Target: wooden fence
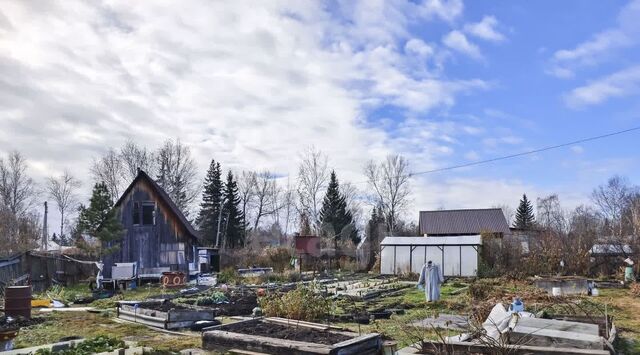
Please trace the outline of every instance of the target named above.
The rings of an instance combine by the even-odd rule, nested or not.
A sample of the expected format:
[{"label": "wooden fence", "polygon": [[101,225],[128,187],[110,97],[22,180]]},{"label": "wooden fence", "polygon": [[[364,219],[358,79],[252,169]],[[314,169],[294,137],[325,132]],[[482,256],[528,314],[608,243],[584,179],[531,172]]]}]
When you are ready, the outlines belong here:
[{"label": "wooden fence", "polygon": [[41,292],[55,284],[70,285],[87,280],[96,274],[97,267],[91,263],[77,261],[60,254],[37,252],[27,252],[0,259],[0,294],[4,294],[4,287],[14,285],[32,285],[34,292]]}]

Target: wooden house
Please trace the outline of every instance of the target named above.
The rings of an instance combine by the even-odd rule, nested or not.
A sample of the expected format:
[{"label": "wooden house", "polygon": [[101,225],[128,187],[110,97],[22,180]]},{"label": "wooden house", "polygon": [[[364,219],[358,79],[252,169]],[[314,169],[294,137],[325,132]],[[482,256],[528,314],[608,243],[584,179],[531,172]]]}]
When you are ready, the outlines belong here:
[{"label": "wooden house", "polygon": [[187,273],[192,269],[197,270],[197,256],[198,235],[194,228],[164,190],[147,174],[139,169],[137,176],[127,188],[114,206],[117,215],[125,230],[123,238],[117,242],[117,250],[104,258],[104,268],[103,273],[106,278],[111,278],[112,266],[116,263],[136,263],[138,276],[152,278],[166,271],[181,271]]}]

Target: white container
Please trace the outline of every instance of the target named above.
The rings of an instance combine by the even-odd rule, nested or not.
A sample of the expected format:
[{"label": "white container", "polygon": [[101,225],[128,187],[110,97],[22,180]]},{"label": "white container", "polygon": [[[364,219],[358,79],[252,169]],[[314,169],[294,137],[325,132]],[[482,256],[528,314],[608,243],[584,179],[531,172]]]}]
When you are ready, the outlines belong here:
[{"label": "white container", "polygon": [[561,287],[553,287],[552,290],[552,296],[556,297],[561,296],[562,296],[562,291]]},{"label": "white container", "polygon": [[599,289],[597,288],[593,288],[591,291],[591,295],[595,297],[599,296]]}]

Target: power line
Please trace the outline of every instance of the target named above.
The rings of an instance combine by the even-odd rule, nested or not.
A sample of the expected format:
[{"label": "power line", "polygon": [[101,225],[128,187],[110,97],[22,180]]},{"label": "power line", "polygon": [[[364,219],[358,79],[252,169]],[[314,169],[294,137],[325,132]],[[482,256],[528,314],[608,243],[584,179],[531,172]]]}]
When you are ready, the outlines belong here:
[{"label": "power line", "polygon": [[619,135],[640,130],[640,126],[631,128],[591,137],[581,139],[556,145],[548,146],[532,150],[494,158],[478,161],[456,165],[424,171],[412,173],[407,176],[412,176],[421,175],[457,169],[467,167],[480,165],[502,160],[514,158],[556,149],[573,145],[597,140]]}]

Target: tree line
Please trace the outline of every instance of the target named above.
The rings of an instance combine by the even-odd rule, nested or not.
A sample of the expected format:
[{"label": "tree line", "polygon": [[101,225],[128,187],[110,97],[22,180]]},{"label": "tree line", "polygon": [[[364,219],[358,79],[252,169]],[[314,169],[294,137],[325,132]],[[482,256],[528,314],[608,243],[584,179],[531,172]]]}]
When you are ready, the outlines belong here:
[{"label": "tree line", "polygon": [[220,162],[212,159],[202,181],[189,146],[178,140],[168,139],[155,149],[142,146],[133,141],[128,141],[118,148],[112,147],[93,159],[89,168],[92,191],[88,202],[82,202],[80,196],[82,181],[65,168],[59,175],[48,176],[39,187],[28,174],[28,162],[22,154],[14,150],[0,159],[0,232],[12,251],[33,249],[41,244],[43,231],[42,220],[42,201],[48,200],[58,212],[60,219],[49,223],[53,241],[61,245],[78,245],[88,248],[93,241],[93,253],[103,253],[100,244],[114,242],[122,231],[112,211],[113,205],[141,168],[157,182],[200,232],[207,244],[228,248],[239,248],[251,243],[263,244],[278,244],[294,233],[321,235],[334,247],[343,242],[356,244],[367,234],[372,217],[367,224],[363,212],[365,203],[374,206],[374,220],[381,225],[385,233],[399,232],[409,225],[400,217],[408,204],[410,192],[408,160],[398,155],[391,155],[379,162],[369,161],[363,169],[367,182],[362,186],[339,179],[337,172],[330,167],[327,155],[312,146],[299,154],[297,173],[292,176],[283,176],[271,171],[223,171]]}]

